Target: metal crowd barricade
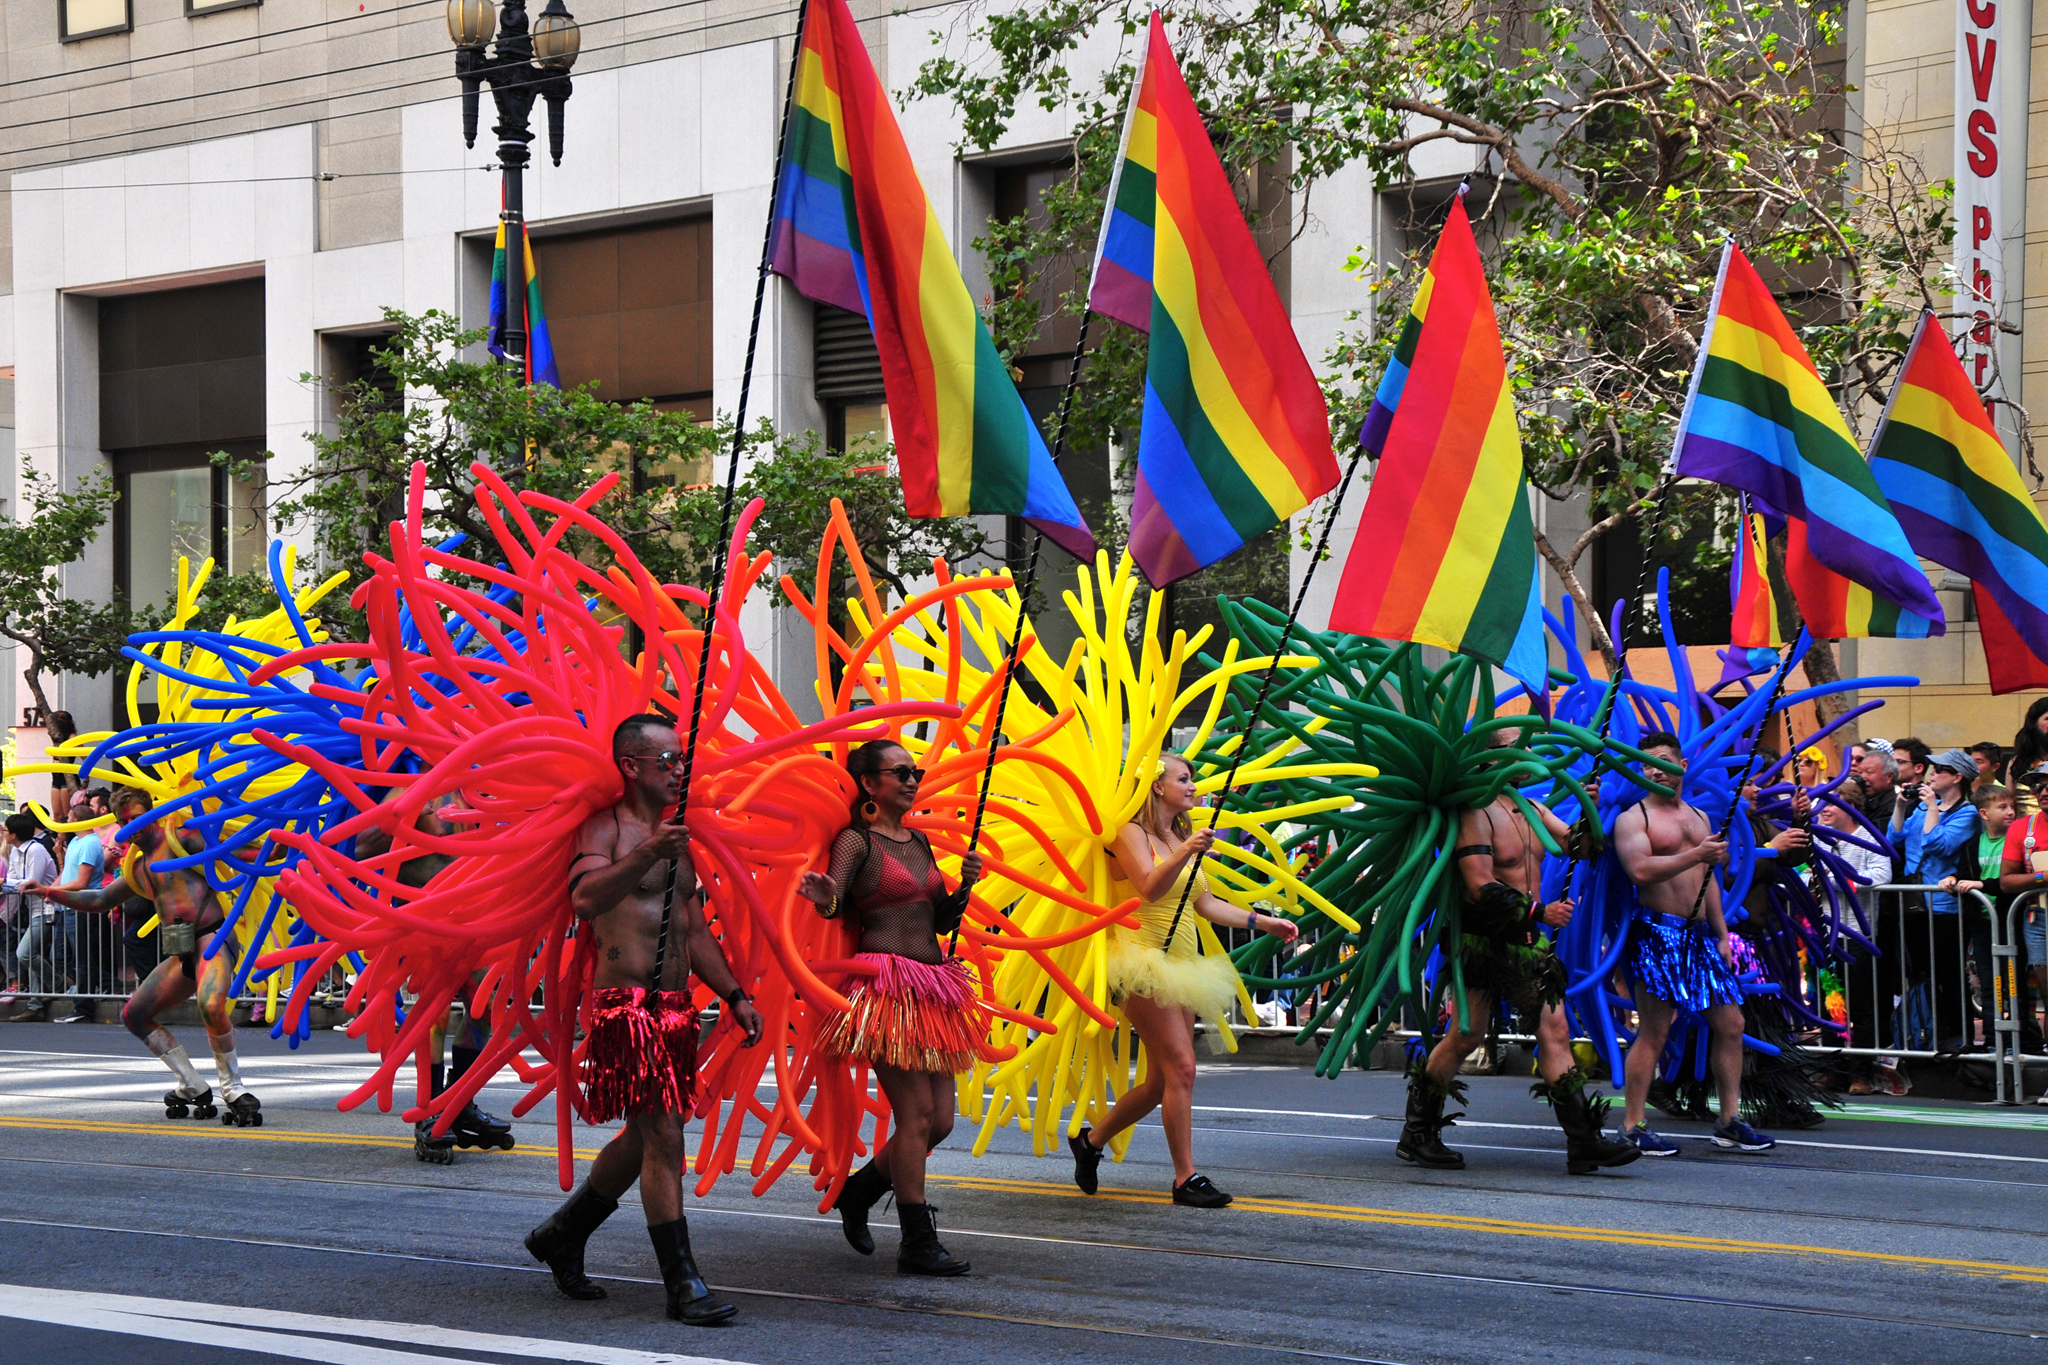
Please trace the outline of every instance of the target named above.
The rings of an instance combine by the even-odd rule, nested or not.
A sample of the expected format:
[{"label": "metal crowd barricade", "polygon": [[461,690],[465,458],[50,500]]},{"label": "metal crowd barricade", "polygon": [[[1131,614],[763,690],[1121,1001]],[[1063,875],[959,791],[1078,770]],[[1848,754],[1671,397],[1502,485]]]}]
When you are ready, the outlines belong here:
[{"label": "metal crowd barricade", "polygon": [[2048,889],[2027,891],[2014,897],[2003,916],[1993,915],[1992,963],[1993,1025],[1991,1040],[1998,1103],[2014,1106],[2025,1102],[2023,1035],[2023,1014],[2033,1007],[2021,972],[2023,929],[2026,913],[2036,907],[2048,907]]},{"label": "metal crowd barricade", "polygon": [[[1850,1018],[1850,1032],[1843,1044],[1820,1049],[1844,1055],[1933,1059],[1982,1048],[1990,1054],[2008,1034],[2017,1057],[2025,997],[2007,964],[2015,953],[2011,912],[2000,918],[1990,897],[1979,891],[1952,892],[1964,903],[1957,914],[1934,914],[1924,898],[1941,888],[1928,883],[1888,883],[1866,888],[1877,910],[1869,929],[1878,954],[1841,967]],[[1970,988],[1972,926],[1977,916],[1990,930],[1994,982],[1980,982],[1981,997],[1973,1004]],[[1977,1022],[1985,1024],[1983,1039],[1974,1036]]]}]

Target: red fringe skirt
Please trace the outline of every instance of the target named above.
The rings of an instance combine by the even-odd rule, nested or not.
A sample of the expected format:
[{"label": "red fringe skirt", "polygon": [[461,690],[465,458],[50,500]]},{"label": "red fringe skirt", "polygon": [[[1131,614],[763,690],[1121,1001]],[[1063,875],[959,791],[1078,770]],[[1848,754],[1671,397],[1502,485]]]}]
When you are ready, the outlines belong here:
[{"label": "red fringe skirt", "polygon": [[688,991],[651,991],[641,988],[607,988],[591,991],[585,1053],[581,1076],[586,1119],[592,1123],[608,1123],[622,1116],[643,1113],[687,1113],[695,1079],[698,1022]]},{"label": "red fringe skirt", "polygon": [[854,960],[877,967],[876,974],[851,977],[845,989],[850,1011],[832,1017],[821,1025],[817,1048],[827,1056],[860,1058],[913,1072],[954,1074],[970,1070],[977,1057],[988,1053],[986,1026],[975,1006],[975,992],[964,962],[954,957],[933,965],[889,953],[860,953]]}]

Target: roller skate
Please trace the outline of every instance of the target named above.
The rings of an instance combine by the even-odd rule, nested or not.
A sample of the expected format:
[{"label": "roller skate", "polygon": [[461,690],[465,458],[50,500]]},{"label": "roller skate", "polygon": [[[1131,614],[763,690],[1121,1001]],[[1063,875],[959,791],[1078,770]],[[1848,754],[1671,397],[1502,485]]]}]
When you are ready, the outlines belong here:
[{"label": "roller skate", "polygon": [[432,1133],[435,1120],[429,1119],[415,1122],[415,1155],[417,1160],[430,1164],[443,1165],[452,1165],[454,1161],[454,1150],[457,1140],[453,1132],[435,1138]]},{"label": "roller skate", "polygon": [[515,1141],[509,1124],[483,1111],[472,1100],[458,1115],[451,1126],[449,1136],[464,1149],[473,1147],[511,1151],[515,1146]]},{"label": "roller skate", "polygon": [[202,1119],[214,1117],[217,1112],[211,1088],[203,1085],[197,1094],[188,1093],[183,1086],[167,1092],[163,1098],[166,1119],[180,1119],[191,1117]]},{"label": "roller skate", "polygon": [[[222,1124],[240,1127],[261,1127],[263,1123],[259,1100],[251,1093],[245,1092],[227,1102],[226,1108],[220,1114]],[[213,1112],[209,1105],[208,1113]]]}]

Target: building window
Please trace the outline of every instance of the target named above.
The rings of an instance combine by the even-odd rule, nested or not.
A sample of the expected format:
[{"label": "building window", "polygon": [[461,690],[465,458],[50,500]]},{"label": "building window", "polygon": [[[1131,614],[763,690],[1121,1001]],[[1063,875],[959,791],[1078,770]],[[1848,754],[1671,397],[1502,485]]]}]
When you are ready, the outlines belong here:
[{"label": "building window", "polygon": [[239,9],[259,6],[263,0],[219,0],[209,4],[206,0],[185,0],[185,14],[189,17],[199,17]]},{"label": "building window", "polygon": [[707,421],[712,415],[712,221],[697,219],[534,239],[533,244],[547,318],[562,383],[568,389],[594,382],[597,397],[616,402],[647,400],[664,411],[688,411]]},{"label": "building window", "polygon": [[892,439],[879,355],[868,323],[864,316],[819,303],[814,314],[814,392],[826,416],[826,448],[841,454],[865,440],[884,444]]},{"label": "building window", "polygon": [[59,0],[60,40],[66,43],[110,34],[131,31],[133,26],[131,0]]}]

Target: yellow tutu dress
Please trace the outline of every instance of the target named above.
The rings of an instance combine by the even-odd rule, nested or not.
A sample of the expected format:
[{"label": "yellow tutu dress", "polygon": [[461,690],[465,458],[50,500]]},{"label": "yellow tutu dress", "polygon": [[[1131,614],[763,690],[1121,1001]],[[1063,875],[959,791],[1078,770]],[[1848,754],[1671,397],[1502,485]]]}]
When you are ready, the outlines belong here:
[{"label": "yellow tutu dress", "polygon": [[[1201,952],[1194,904],[1209,890],[1206,876],[1198,874],[1196,887],[1180,920],[1171,945],[1162,948],[1190,874],[1190,866],[1185,864],[1169,890],[1159,899],[1142,902],[1136,911],[1140,929],[1112,928],[1107,949],[1107,980],[1112,1001],[1119,1004],[1129,995],[1142,995],[1159,1004],[1189,1008],[1210,1024],[1217,1037],[1240,988],[1240,976],[1227,955]],[[1118,883],[1120,897],[1134,894],[1128,884]]]}]

